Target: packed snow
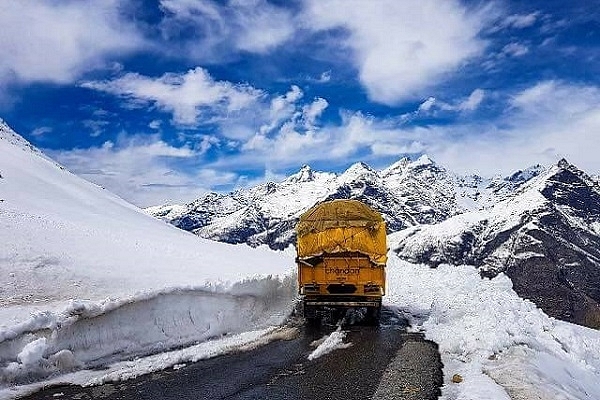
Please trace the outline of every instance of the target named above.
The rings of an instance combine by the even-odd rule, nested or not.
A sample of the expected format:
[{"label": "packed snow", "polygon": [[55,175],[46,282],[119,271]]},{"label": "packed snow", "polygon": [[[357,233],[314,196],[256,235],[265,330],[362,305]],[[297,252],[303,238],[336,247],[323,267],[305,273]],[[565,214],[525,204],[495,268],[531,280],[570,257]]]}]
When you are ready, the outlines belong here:
[{"label": "packed snow", "polygon": [[153,218],[102,188],[78,178],[43,155],[0,122],[0,344],[0,389],[26,384],[77,369],[88,368],[193,344],[222,336],[279,326],[291,309],[296,294],[292,252],[274,252],[266,248],[253,249],[244,245],[235,246],[205,240]]},{"label": "packed snow", "polygon": [[[547,316],[530,301],[519,298],[513,290],[510,279],[503,274],[493,279],[482,279],[475,267],[441,265],[435,269],[406,262],[390,254],[388,273],[389,294],[386,303],[400,308],[411,321],[412,329],[424,332],[426,338],[438,343],[444,365],[445,384],[442,389],[442,399],[478,399],[499,400],[522,399],[567,399],[596,400],[600,391],[600,332],[595,330],[560,321]],[[459,374],[464,380],[460,383],[452,383],[453,374]]]}]

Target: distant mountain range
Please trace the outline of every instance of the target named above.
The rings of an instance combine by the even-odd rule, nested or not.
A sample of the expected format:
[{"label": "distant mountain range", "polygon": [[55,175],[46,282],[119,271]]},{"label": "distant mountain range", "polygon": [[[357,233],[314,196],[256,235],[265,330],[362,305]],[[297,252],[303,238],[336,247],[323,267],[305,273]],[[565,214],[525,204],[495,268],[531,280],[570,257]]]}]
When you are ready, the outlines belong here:
[{"label": "distant mountain range", "polygon": [[265,244],[274,249],[283,249],[295,242],[294,227],[300,215],[314,204],[332,199],[349,198],[361,200],[381,212],[387,223],[392,249],[402,258],[434,267],[442,263],[475,265],[484,277],[492,277],[503,271],[511,278],[518,294],[533,301],[551,316],[591,327],[600,328],[600,188],[597,177],[590,176],[564,160],[551,167],[534,166],[505,177],[486,178],[475,175],[464,176],[453,173],[438,165],[426,155],[412,161],[405,158],[378,172],[362,162],[355,164],[340,174],[313,171],[309,166],[304,166],[297,172],[281,182],[271,182],[226,194],[212,193],[187,205],[167,205],[148,208],[147,212],[202,237],[230,243],[246,243],[252,246]]},{"label": "distant mountain range", "polygon": [[166,205],[147,208],[147,212],[202,237],[230,243],[246,243],[252,246],[266,244],[275,249],[285,248],[294,242],[294,227],[300,215],[318,202],[334,199],[358,199],[380,211],[386,220],[389,232],[395,232],[406,228],[423,224],[434,224],[466,211],[488,207],[511,194],[524,183],[544,170],[540,165],[504,178],[487,179],[477,176],[460,176],[443,169],[425,155],[414,161],[404,158],[384,170],[376,171],[364,163],[356,163],[341,174],[313,171],[307,164],[297,172],[281,182],[269,182],[247,189],[238,190],[229,194],[211,193],[186,205]]}]

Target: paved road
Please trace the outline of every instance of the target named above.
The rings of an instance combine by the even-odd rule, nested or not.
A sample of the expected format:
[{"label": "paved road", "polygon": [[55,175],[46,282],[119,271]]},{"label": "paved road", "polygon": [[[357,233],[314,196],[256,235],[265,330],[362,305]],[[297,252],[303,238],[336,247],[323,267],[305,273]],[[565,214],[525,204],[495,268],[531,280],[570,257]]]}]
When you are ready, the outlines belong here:
[{"label": "paved road", "polygon": [[178,370],[171,369],[148,375],[129,381],[89,388],[71,386],[52,388],[26,398],[30,400],[51,399],[165,400],[208,399],[247,400],[252,399],[319,399],[323,400],[382,399],[399,399],[420,400],[437,399],[442,381],[442,367],[436,345],[423,339],[421,335],[406,333],[406,323],[393,309],[384,309],[380,326],[346,325],[342,327],[348,333],[344,342],[352,342],[352,347],[336,350],[310,362],[307,357],[314,348],[310,343],[334,331],[335,326],[306,327],[301,326],[296,336],[290,340],[273,342],[252,351],[224,356],[191,364]]}]

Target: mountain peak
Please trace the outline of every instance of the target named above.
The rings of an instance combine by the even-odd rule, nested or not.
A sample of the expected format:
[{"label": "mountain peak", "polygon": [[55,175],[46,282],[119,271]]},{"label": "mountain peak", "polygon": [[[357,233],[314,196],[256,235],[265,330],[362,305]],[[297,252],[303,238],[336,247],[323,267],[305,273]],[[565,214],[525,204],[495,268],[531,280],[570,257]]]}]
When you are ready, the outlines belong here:
[{"label": "mountain peak", "polygon": [[378,176],[378,173],[370,167],[370,166],[363,162],[357,162],[349,167],[349,168],[340,175],[340,180],[343,182],[347,182],[365,179],[371,180]]},{"label": "mountain peak", "polygon": [[427,155],[427,154],[423,154],[415,161],[410,164],[413,166],[421,166],[432,165],[436,163]]},{"label": "mountain peak", "polygon": [[572,165],[564,158],[562,158],[558,161],[557,165],[559,168],[563,168],[564,169],[568,168]]},{"label": "mountain peak", "polygon": [[381,171],[381,177],[388,177],[394,175],[403,175],[409,171],[420,172],[437,166],[435,162],[427,154],[423,154],[414,161],[407,157],[403,157],[399,160],[393,164]]},{"label": "mountain peak", "polygon": [[305,164],[304,164],[297,173],[294,174],[290,176],[287,180],[287,181],[296,182],[304,182],[313,181],[315,177],[315,173],[314,172],[309,165]]},{"label": "mountain peak", "polygon": [[366,173],[364,172],[371,173],[375,173],[375,171],[367,164],[363,162],[359,162],[352,164],[344,173],[344,174],[353,173]]},{"label": "mountain peak", "polygon": [[502,178],[502,180],[511,182],[516,183],[522,183],[528,181],[533,178],[541,174],[546,169],[542,165],[539,164],[532,166],[523,170],[519,170],[515,172],[506,178]]}]

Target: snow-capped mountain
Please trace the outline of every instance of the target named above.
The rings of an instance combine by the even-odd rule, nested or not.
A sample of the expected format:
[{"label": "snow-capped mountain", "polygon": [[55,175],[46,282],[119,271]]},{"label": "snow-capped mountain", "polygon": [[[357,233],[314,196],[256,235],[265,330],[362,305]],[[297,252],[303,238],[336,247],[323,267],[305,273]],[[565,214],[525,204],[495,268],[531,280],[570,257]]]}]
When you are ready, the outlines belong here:
[{"label": "snow-capped mountain", "polygon": [[434,266],[443,263],[475,265],[479,267],[482,275],[492,277],[503,271],[512,279],[515,291],[525,298],[530,299],[552,316],[592,327],[600,327],[600,187],[597,182],[565,160],[561,160],[557,165],[529,180],[512,194],[488,209],[463,213],[438,224],[417,226],[395,234],[397,244],[395,250],[401,258]]},{"label": "snow-capped mountain", "polygon": [[543,168],[538,166],[524,172],[520,171],[508,178],[483,179],[477,176],[463,177],[449,172],[425,155],[414,161],[404,158],[385,169],[377,171],[364,163],[356,163],[341,174],[314,171],[307,165],[280,183],[270,182],[228,194],[211,193],[187,205],[158,206],[148,208],[147,212],[185,230],[191,231],[202,237],[230,243],[247,243],[253,246],[267,244],[275,249],[285,248],[294,242],[294,226],[302,213],[318,202],[334,199],[350,198],[365,202],[382,213],[391,233],[416,225],[437,223],[467,210],[486,207],[505,197],[533,176],[537,175]]},{"label": "snow-capped mountain", "polygon": [[553,316],[588,326],[600,327],[600,192],[597,181],[564,160],[549,168],[538,165],[516,172],[507,177],[484,178],[476,175],[463,176],[447,171],[425,155],[414,161],[405,158],[378,172],[362,162],[355,164],[340,175],[313,171],[306,165],[297,173],[278,183],[269,182],[249,189],[226,194],[210,194],[188,205],[153,207],[148,212],[202,237],[232,243],[247,243],[253,246],[265,243],[276,249],[284,248],[294,242],[294,227],[300,214],[318,202],[340,198],[359,199],[383,213],[390,232],[400,232],[396,235],[398,256],[407,260],[436,266],[441,263],[471,264],[480,268],[483,275],[492,276],[505,271],[513,280],[515,288],[520,295],[533,301]]}]

